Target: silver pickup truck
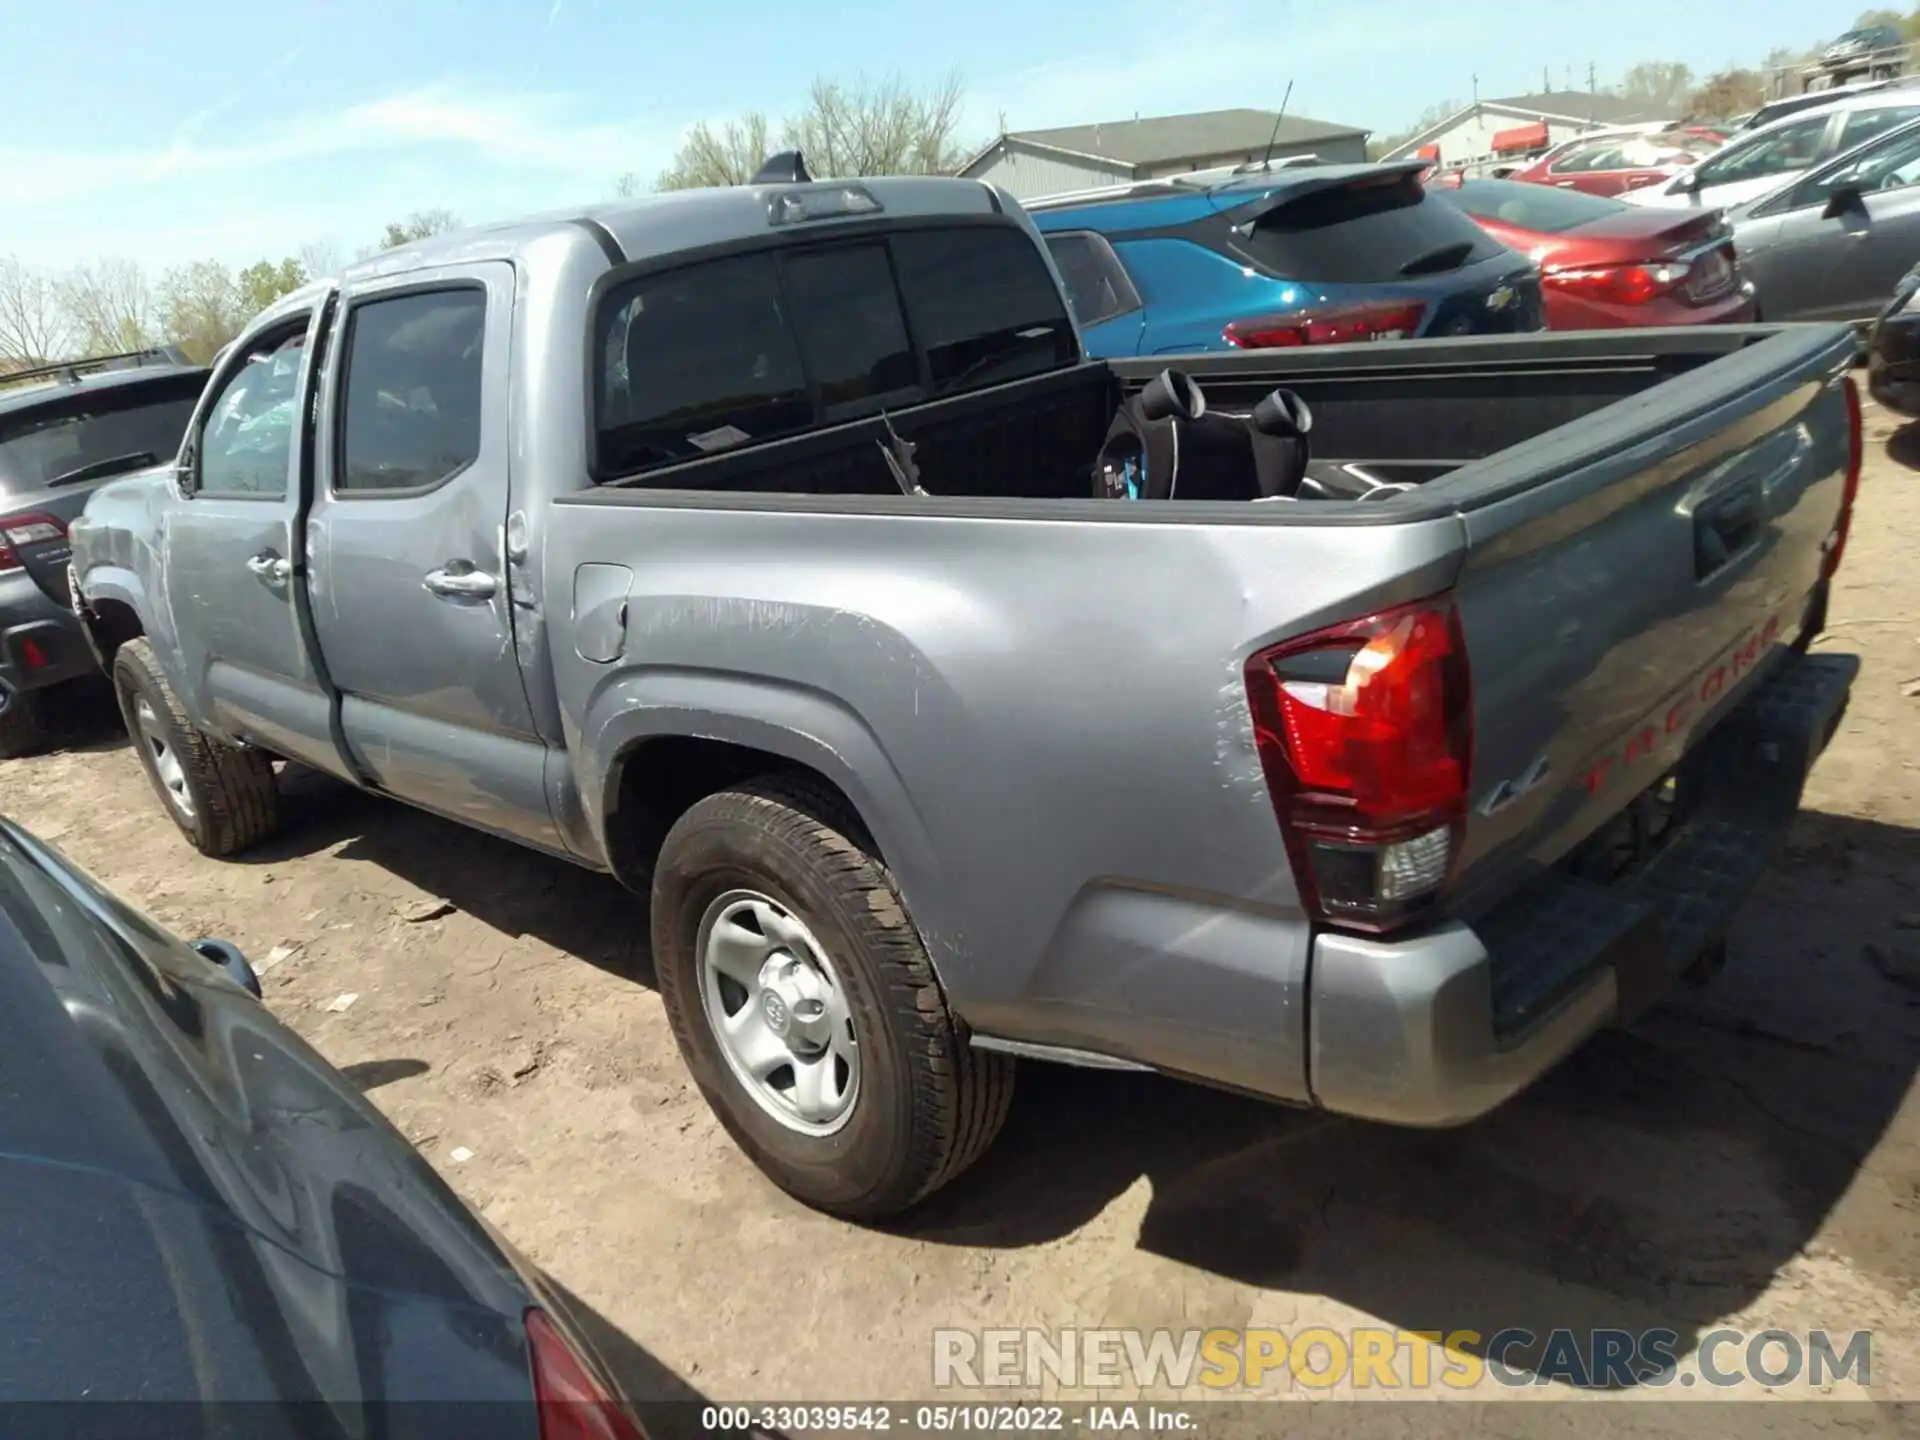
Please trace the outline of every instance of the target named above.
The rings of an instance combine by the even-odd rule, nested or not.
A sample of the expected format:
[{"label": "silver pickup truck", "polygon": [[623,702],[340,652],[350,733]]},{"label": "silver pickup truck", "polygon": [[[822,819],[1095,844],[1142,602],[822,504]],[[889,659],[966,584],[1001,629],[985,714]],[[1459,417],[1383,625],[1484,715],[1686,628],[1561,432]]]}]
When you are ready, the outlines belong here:
[{"label": "silver pickup truck", "polygon": [[[1482,1114],[1687,972],[1708,973],[1845,706],[1856,662],[1809,650],[1845,540],[1862,447],[1852,335],[1841,327],[1620,332],[1260,351],[1199,357],[1173,378],[1155,361],[1088,362],[1046,251],[1017,203],[975,181],[923,179],[693,191],[445,236],[372,258],[262,314],[215,370],[175,465],[102,488],[73,527],[73,601],[114,678],[143,764],[170,816],[204,854],[240,852],[281,825],[276,764],[297,763],[619,878],[647,904],[660,990],[689,1070],[736,1140],[777,1183],[812,1205],[855,1218],[899,1212],[953,1177],[985,1150],[1008,1112],[1016,1056],[1156,1071],[1354,1116],[1433,1127]],[[1102,467],[1117,415],[1145,414],[1197,457],[1203,414],[1245,427],[1279,386],[1319,478],[1277,492],[1232,473],[1116,493]]]}]

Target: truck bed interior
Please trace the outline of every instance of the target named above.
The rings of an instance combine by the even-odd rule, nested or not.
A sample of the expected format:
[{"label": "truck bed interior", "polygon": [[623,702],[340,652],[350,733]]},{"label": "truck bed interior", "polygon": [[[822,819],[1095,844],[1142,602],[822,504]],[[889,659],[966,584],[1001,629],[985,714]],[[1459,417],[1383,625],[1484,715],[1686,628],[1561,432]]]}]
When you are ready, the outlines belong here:
[{"label": "truck bed interior", "polygon": [[[1379,484],[1416,486],[1593,413],[1777,333],[1773,327],[1721,327],[1452,341],[1432,341],[1179,357],[1174,363],[1202,385],[1210,413],[1244,414],[1276,386],[1291,389],[1312,407],[1312,474],[1331,478],[1342,499]],[[1054,500],[1092,497],[1094,464],[1119,406],[1170,363],[1161,358],[1088,363],[1013,382],[608,481],[612,489],[887,497],[902,492],[885,456],[890,433],[911,444],[921,486],[933,497]],[[1181,494],[1183,499],[1255,500],[1259,494],[1249,461]]]}]

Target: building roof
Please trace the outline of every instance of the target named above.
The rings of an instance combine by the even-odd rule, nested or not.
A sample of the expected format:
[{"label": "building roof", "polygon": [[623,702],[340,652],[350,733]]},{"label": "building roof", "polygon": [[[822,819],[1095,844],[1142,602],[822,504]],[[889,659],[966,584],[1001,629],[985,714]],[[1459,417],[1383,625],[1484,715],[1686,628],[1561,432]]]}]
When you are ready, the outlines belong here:
[{"label": "building roof", "polygon": [[1485,105],[1540,115],[1610,124],[1632,124],[1678,118],[1672,114],[1612,94],[1583,91],[1551,91],[1480,102]]},{"label": "building roof", "polygon": [[1173,163],[1233,153],[1263,151],[1271,141],[1277,146],[1293,146],[1323,140],[1368,135],[1365,129],[1294,116],[1282,119],[1274,112],[1252,109],[1233,109],[1182,115],[1143,118],[1037,130],[1007,132],[968,164],[967,168],[1008,140],[1088,158],[1106,160],[1134,166]]}]

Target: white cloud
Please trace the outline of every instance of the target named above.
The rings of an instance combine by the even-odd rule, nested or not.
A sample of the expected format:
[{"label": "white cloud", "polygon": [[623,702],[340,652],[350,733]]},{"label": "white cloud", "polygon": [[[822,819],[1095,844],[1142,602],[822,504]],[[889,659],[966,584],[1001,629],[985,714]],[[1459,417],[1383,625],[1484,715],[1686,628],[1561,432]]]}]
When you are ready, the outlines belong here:
[{"label": "white cloud", "polygon": [[83,152],[0,144],[0,212],[8,215],[7,247],[44,264],[99,253],[200,255],[223,238],[240,253],[287,252],[318,233],[335,234],[351,245],[363,238],[352,233],[413,209],[443,206],[476,221],[609,194],[621,172],[664,168],[683,134],[680,123],[647,116],[609,118],[556,93],[441,82],[329,109],[287,113],[270,126],[214,124],[224,106],[189,115],[158,147]]}]

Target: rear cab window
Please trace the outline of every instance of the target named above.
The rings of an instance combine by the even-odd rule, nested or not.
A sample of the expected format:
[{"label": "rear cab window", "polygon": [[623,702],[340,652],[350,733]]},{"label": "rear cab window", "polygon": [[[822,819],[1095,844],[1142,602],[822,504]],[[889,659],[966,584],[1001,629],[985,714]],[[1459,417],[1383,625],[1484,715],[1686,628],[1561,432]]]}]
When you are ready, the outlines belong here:
[{"label": "rear cab window", "polygon": [[1347,183],[1290,197],[1258,217],[1252,233],[1237,243],[1246,256],[1276,276],[1334,283],[1375,283],[1455,270],[1499,255],[1502,247],[1459,210],[1428,194],[1416,174],[1365,175]]},{"label": "rear cab window", "polygon": [[0,495],[14,495],[123,473],[172,459],[177,453],[206,378],[202,371],[190,372],[126,383],[60,389],[41,403],[0,414]]},{"label": "rear cab window", "polygon": [[1049,233],[1045,238],[1055,264],[1059,271],[1076,317],[1082,326],[1095,325],[1142,308],[1142,301],[1121,261],[1105,237],[1093,231]]},{"label": "rear cab window", "polygon": [[816,243],[782,245],[646,273],[613,283],[600,298],[594,317],[594,474],[614,479],[907,406],[966,389],[1010,381],[1078,363],[1078,339],[1052,275],[1025,229],[997,223],[897,229]]}]

